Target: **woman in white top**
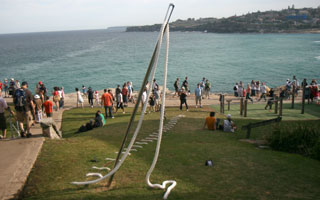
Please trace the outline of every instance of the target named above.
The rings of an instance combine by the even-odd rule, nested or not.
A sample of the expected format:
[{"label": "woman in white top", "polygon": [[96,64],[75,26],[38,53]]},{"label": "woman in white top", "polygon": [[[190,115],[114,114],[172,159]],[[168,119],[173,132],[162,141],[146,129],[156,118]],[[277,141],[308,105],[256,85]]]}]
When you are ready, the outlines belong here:
[{"label": "woman in white top", "polygon": [[125,112],[123,104],[123,97],[122,93],[118,90],[116,92],[116,103],[117,101],[116,112],[114,113],[117,113],[118,109],[121,108],[123,112],[124,115],[125,113]]},{"label": "woman in white top", "polygon": [[95,91],[94,95],[95,99],[95,103],[98,107],[101,106],[100,101],[99,95],[98,91]]},{"label": "woman in white top", "polygon": [[144,104],[148,103],[147,102],[147,88],[145,88],[143,94],[142,93],[141,104],[141,112],[142,112]]},{"label": "woman in white top", "polygon": [[83,103],[84,101],[82,96],[81,93],[78,88],[75,88],[77,96],[77,107],[78,109],[80,103],[81,105],[82,109],[83,107]]}]

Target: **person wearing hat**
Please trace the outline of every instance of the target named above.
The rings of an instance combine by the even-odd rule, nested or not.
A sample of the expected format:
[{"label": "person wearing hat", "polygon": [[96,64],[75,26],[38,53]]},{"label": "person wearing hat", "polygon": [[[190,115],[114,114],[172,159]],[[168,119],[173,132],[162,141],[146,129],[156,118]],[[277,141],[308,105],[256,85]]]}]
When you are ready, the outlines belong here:
[{"label": "person wearing hat", "polygon": [[180,93],[179,91],[180,101],[180,109],[182,112],[182,105],[185,104],[186,108],[187,112],[188,111],[187,98],[187,90],[186,92],[185,87],[182,87]]},{"label": "person wearing hat", "polygon": [[231,118],[231,114],[229,114],[228,113],[227,118],[228,119],[224,120],[224,126],[223,128],[224,132],[234,132],[236,128],[235,124],[234,123]]},{"label": "person wearing hat", "polygon": [[40,95],[36,94],[34,97],[35,106],[36,116],[36,123],[40,123],[40,122],[42,118],[42,101],[40,97]]},{"label": "person wearing hat", "polygon": [[[20,133],[21,137],[27,136],[28,137],[32,136],[31,132],[30,134],[31,125],[33,124],[33,119],[32,112],[35,113],[35,106],[34,106],[32,93],[28,89],[28,83],[24,81],[25,82],[22,82],[21,88],[17,89],[15,92],[14,98],[14,102],[15,106],[17,119],[19,123],[19,126],[21,131]],[[24,126],[24,122],[26,122],[26,133],[24,127]]]}]

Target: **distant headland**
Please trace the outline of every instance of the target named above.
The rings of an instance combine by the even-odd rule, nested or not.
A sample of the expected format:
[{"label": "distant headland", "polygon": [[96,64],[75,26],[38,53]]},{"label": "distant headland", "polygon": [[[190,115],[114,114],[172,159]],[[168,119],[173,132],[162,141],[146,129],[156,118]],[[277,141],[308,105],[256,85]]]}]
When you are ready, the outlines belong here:
[{"label": "distant headland", "polygon": [[[293,4],[292,6],[280,11],[273,11],[273,10],[262,12],[259,11],[239,16],[233,16],[226,18],[198,18],[200,19],[189,18],[185,20],[178,19],[170,24],[170,31],[194,31],[216,33],[320,33],[320,6],[317,8],[306,8],[296,9]],[[161,24],[153,24],[155,25],[135,26],[127,27],[126,32],[151,32],[160,30]]]}]

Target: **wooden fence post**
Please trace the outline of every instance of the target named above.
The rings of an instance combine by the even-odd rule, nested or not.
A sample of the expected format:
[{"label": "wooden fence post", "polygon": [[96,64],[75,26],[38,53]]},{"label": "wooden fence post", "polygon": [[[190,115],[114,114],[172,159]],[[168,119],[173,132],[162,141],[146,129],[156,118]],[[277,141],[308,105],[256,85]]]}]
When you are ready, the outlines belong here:
[{"label": "wooden fence post", "polygon": [[240,114],[242,117],[243,113],[243,97],[241,97],[240,102]]},{"label": "wooden fence post", "polygon": [[224,94],[222,94],[222,113],[224,113],[224,105],[225,101]]},{"label": "wooden fence post", "polygon": [[295,84],[293,84],[292,91],[292,103],[291,108],[294,109],[295,95]]},{"label": "wooden fence post", "polygon": [[228,101],[227,99],[228,107],[228,111],[230,111],[230,104],[232,100],[230,98]]},{"label": "wooden fence post", "polygon": [[282,115],[283,103],[283,97],[280,97],[280,104],[279,113],[279,117],[283,116]]},{"label": "wooden fence post", "polygon": [[248,99],[246,99],[244,103],[244,117],[247,117],[247,107]]},{"label": "wooden fence post", "polygon": [[275,100],[275,114],[279,113],[278,112],[278,103],[279,99],[276,95]]},{"label": "wooden fence post", "polygon": [[303,89],[302,100],[301,114],[304,114],[305,98],[305,94],[306,86],[306,79],[304,79],[302,85]]}]

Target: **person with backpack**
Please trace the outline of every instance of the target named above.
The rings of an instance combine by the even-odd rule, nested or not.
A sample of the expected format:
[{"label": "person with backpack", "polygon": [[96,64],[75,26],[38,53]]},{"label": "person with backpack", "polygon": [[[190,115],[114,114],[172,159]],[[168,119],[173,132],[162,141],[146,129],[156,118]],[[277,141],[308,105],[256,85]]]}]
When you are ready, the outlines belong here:
[{"label": "person with backpack", "polygon": [[56,107],[56,111],[58,111],[60,106],[59,105],[60,100],[61,98],[59,92],[58,93],[59,88],[57,87],[52,88],[54,89],[54,92],[52,92],[53,98],[53,102],[54,102]]},{"label": "person with backpack", "polygon": [[174,83],[175,92],[173,96],[174,98],[176,95],[179,96],[178,94],[179,92],[179,80],[180,80],[178,77]]},{"label": "person with backpack", "polygon": [[[31,126],[33,123],[33,119],[32,112],[35,113],[35,107],[33,101],[33,96],[30,90],[28,90],[28,83],[24,81],[25,82],[22,82],[21,88],[17,89],[14,94],[14,102],[16,113],[17,118],[21,132],[20,133],[21,137],[27,136],[28,137],[33,136],[30,132]],[[24,126],[24,122],[26,122],[26,133],[24,127]]]}]

